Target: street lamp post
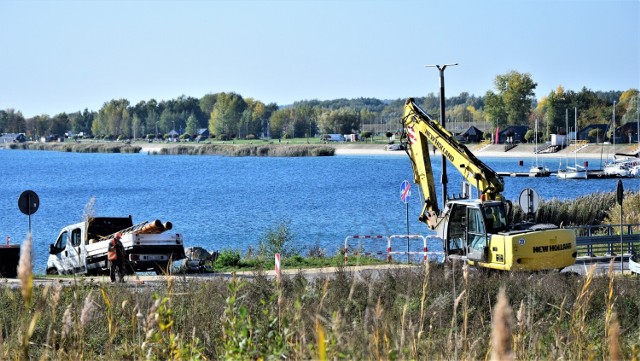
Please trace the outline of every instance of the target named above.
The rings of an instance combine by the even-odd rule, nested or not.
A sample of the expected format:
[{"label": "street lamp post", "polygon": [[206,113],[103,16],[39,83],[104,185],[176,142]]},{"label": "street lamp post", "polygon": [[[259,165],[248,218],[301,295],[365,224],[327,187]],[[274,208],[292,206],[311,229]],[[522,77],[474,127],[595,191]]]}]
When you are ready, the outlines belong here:
[{"label": "street lamp post", "polygon": [[[454,66],[459,64],[457,63],[451,63],[453,64],[437,65],[425,65],[425,67],[433,67],[437,68],[439,72],[440,86],[440,117],[441,125],[446,128],[445,113],[445,90],[444,73],[445,69],[449,66]],[[444,154],[442,154],[442,174],[441,178],[443,199],[443,206],[446,202],[447,196],[447,183],[448,183],[446,167],[446,159]]]}]

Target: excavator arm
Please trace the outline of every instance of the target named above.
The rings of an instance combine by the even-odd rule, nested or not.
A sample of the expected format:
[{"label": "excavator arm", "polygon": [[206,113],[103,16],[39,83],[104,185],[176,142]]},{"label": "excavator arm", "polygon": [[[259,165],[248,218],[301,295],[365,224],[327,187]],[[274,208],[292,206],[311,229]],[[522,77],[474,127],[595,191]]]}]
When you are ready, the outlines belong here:
[{"label": "excavator arm", "polygon": [[429,154],[428,143],[433,144],[462,175],[468,182],[479,190],[484,200],[503,200],[501,193],[504,188],[502,178],[496,174],[493,170],[476,157],[447,130],[434,120],[414,102],[414,98],[409,98],[405,103],[402,121],[403,128],[402,141],[412,162],[415,183],[420,185],[425,203],[420,220],[426,223],[431,229],[435,229],[437,217],[440,212],[438,205],[434,179]]}]

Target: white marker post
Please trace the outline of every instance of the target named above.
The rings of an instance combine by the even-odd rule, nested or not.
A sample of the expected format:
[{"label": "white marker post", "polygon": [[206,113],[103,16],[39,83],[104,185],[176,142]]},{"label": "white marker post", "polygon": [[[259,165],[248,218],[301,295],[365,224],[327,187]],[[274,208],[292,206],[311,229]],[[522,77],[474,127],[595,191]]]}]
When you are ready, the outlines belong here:
[{"label": "white marker post", "polygon": [[276,254],[275,255],[275,270],[276,278],[279,285],[280,282],[281,271],[280,258],[280,254],[278,253]]}]

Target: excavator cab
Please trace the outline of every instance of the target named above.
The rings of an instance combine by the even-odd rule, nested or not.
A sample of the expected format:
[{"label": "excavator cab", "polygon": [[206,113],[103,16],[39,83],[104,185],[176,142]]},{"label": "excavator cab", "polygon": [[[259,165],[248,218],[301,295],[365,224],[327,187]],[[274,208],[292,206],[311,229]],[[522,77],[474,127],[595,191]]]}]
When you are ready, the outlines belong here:
[{"label": "excavator cab", "polygon": [[444,247],[447,255],[455,255],[462,256],[466,254],[466,237],[465,237],[467,226],[467,206],[462,202],[453,202],[448,205],[449,209],[445,211],[446,217],[448,217],[448,222],[444,222],[445,230],[445,236]]},{"label": "excavator cab", "polygon": [[467,258],[471,260],[486,262],[488,255],[488,239],[487,230],[491,224],[485,223],[486,218],[484,217],[482,208],[476,207],[467,207],[467,218],[468,220],[466,232]]},{"label": "excavator cab", "polygon": [[448,222],[446,222],[446,235],[445,246],[447,255],[454,255],[465,256],[469,259],[474,261],[487,262],[489,258],[489,244],[491,235],[499,233],[507,230],[506,215],[504,204],[498,201],[492,202],[481,202],[477,200],[459,200],[449,202]]}]

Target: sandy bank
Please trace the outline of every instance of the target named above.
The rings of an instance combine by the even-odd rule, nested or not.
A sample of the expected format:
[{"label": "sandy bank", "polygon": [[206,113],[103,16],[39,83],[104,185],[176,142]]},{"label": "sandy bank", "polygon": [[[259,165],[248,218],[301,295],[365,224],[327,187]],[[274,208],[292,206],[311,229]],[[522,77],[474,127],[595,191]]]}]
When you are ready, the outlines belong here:
[{"label": "sandy bank", "polygon": [[[474,144],[467,147],[479,158],[489,157],[498,158],[524,158],[535,157],[533,144],[521,144],[512,149],[507,152],[504,151],[504,145],[491,145],[487,146]],[[384,145],[376,144],[350,144],[349,143],[332,145],[336,150],[336,155],[377,155],[400,156],[406,156],[405,151],[388,151],[384,150]],[[589,144],[577,150],[577,158],[604,159],[611,158],[614,153],[614,147],[611,145]],[[538,158],[546,158],[555,159],[569,157],[574,157],[574,148],[570,147],[555,153],[538,154]],[[630,145],[616,146],[615,153],[633,154],[637,154],[640,148],[635,144]],[[441,155],[438,151],[434,155]]]}]

